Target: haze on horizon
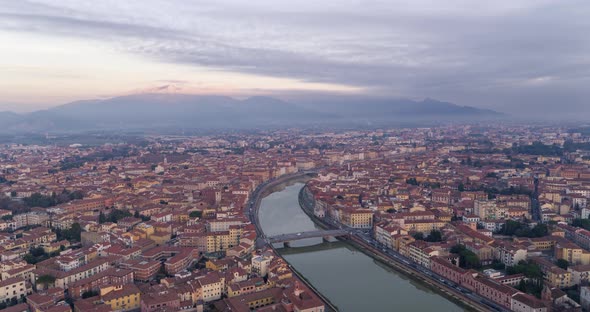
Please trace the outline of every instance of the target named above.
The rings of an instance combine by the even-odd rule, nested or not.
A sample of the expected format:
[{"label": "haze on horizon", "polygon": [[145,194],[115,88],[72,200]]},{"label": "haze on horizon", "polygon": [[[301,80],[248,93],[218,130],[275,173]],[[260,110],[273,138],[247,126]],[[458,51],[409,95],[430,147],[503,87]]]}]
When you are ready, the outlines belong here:
[{"label": "haze on horizon", "polygon": [[521,0],[485,2],[464,0],[370,1],[338,0],[329,1],[207,0],[191,3],[184,1],[156,1],[6,0],[0,7],[0,110],[30,111],[78,100],[112,97],[126,94],[161,91],[178,93],[221,94],[240,97],[261,94],[285,97],[343,94],[435,99],[515,114],[570,116],[587,116],[590,112],[590,38],[590,1]]}]

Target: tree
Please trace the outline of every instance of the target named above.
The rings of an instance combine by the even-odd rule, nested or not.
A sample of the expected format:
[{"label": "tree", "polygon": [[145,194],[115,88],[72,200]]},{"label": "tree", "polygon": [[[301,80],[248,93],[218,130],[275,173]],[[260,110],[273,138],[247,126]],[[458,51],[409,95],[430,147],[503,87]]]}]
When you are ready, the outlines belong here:
[{"label": "tree", "polygon": [[136,210],[134,214],[135,219],[136,218],[140,218],[140,214],[139,211]]},{"label": "tree", "polygon": [[51,275],[46,274],[38,277],[36,283],[39,284],[44,285],[44,288],[47,288],[48,285],[53,285],[56,279],[55,277]]},{"label": "tree", "polygon": [[42,247],[31,247],[28,254],[26,254],[23,258],[27,263],[31,264],[35,264],[41,261],[48,259],[50,255],[48,255]]},{"label": "tree", "polygon": [[528,262],[523,260],[518,263],[516,266],[506,267],[506,273],[509,275],[518,274],[523,273],[527,278],[543,279],[543,274],[541,268],[535,263],[529,260]]},{"label": "tree", "polygon": [[452,247],[450,251],[452,253],[458,254],[460,259],[459,260],[459,267],[467,269],[477,269],[481,267],[481,263],[479,257],[474,253],[466,248],[464,245],[459,244]]},{"label": "tree", "polygon": [[23,202],[29,207],[41,207],[45,208],[53,206],[57,205],[56,204],[54,196],[46,196],[39,193],[34,193],[29,197],[23,198]]},{"label": "tree", "polygon": [[81,231],[82,233],[81,225],[78,223],[73,223],[70,229],[72,239],[76,240],[77,241],[81,241]]},{"label": "tree", "polygon": [[462,183],[461,182],[458,186],[458,190],[461,192],[464,192],[465,190],[465,185]]},{"label": "tree", "polygon": [[517,287],[516,288],[524,292],[526,291],[526,284],[525,279],[521,279]]},{"label": "tree", "polygon": [[98,219],[99,224],[103,224],[103,223],[107,222],[107,219],[104,213],[101,211],[99,215],[99,221]]},{"label": "tree", "polygon": [[572,226],[577,227],[583,228],[587,230],[590,230],[590,219],[574,219],[572,222]]},{"label": "tree", "polygon": [[441,242],[442,240],[442,234],[440,231],[432,229],[430,233],[425,239],[428,242]]},{"label": "tree", "polygon": [[497,173],[493,172],[489,172],[486,174],[486,178],[498,178],[498,177]]},{"label": "tree", "polygon": [[545,236],[549,234],[548,228],[546,224],[538,224],[531,230],[533,237],[541,237]]},{"label": "tree", "polygon": [[84,198],[84,194],[80,191],[76,191],[69,193],[68,198],[71,200],[82,199]]},{"label": "tree", "polygon": [[87,291],[83,293],[82,294],[82,299],[84,299],[97,296],[100,294],[96,291],[89,290],[91,291]]},{"label": "tree", "polygon": [[492,269],[499,270],[504,270],[506,266],[505,265],[505,264],[500,261],[495,259],[493,261],[491,265]]},{"label": "tree", "polygon": [[59,240],[80,241],[81,241],[81,234],[82,230],[80,224],[78,223],[73,223],[70,229],[63,230],[59,229],[54,229]]},{"label": "tree", "polygon": [[424,236],[422,232],[418,232],[412,235],[414,239],[419,240],[424,240]]},{"label": "tree", "polygon": [[559,259],[556,261],[556,265],[561,268],[565,270],[567,270],[569,265],[569,262],[567,260],[563,259]]},{"label": "tree", "polygon": [[189,215],[189,217],[194,218],[201,218],[202,216],[202,211],[192,211]]},{"label": "tree", "polygon": [[520,222],[515,221],[511,220],[507,220],[504,224],[503,226],[502,224],[501,234],[506,235],[514,235],[514,234],[521,226]]},{"label": "tree", "polygon": [[111,222],[116,223],[120,220],[124,218],[133,216],[133,214],[127,210],[123,210],[113,209],[110,214],[109,213],[108,220]]}]

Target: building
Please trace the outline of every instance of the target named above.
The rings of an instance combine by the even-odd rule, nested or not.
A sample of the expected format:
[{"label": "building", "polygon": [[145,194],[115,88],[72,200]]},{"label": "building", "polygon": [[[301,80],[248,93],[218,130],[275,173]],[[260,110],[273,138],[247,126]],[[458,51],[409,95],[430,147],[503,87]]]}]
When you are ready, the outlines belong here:
[{"label": "building", "polygon": [[152,293],[148,293],[141,295],[141,312],[169,311],[174,311],[180,308],[180,299],[175,292],[162,291],[164,292]]},{"label": "building", "polygon": [[132,270],[115,268],[108,268],[108,269],[99,273],[84,279],[79,280],[73,283],[69,287],[68,292],[73,299],[81,298],[85,292],[96,291],[98,292],[103,286],[110,285],[123,285],[131,283],[134,281],[134,274]]},{"label": "building", "polygon": [[251,264],[252,262],[252,272],[264,277],[268,274],[268,270],[271,262],[274,257],[271,255],[257,255],[259,256],[252,257]]},{"label": "building", "polygon": [[518,293],[512,297],[511,307],[510,309],[515,312],[545,312],[549,311],[547,307],[544,302],[537,298],[528,294]]},{"label": "building", "polygon": [[202,300],[205,302],[209,302],[221,299],[223,292],[224,286],[224,282],[216,272],[212,272],[198,279],[198,282],[201,287],[202,295]]},{"label": "building", "polygon": [[133,284],[125,284],[123,285],[112,285],[104,287],[100,289],[100,296],[102,301],[112,309],[112,311],[127,311],[134,310],[139,308],[141,304],[141,293],[138,287]]},{"label": "building", "polygon": [[8,303],[8,302],[20,300],[24,299],[27,295],[32,293],[31,285],[26,282],[24,278],[8,278],[10,279],[0,281],[0,302]]},{"label": "building", "polygon": [[133,271],[134,276],[134,280],[144,282],[149,281],[154,278],[159,271],[162,265],[161,261],[153,260],[149,260],[133,259],[135,260],[130,260],[120,263],[121,267],[123,267]]},{"label": "building", "polygon": [[366,209],[358,209],[344,208],[340,210],[340,222],[345,225],[354,228],[365,229],[369,229],[373,227],[373,211]]}]

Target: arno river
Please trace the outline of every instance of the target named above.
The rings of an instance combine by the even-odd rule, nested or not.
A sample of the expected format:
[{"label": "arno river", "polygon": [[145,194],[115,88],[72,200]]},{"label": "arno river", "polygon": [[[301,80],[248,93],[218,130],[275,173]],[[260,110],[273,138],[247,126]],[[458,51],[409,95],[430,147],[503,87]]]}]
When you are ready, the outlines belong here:
[{"label": "arno river", "polygon": [[[279,250],[288,262],[301,273],[341,311],[463,311],[461,307],[415,282],[396,272],[342,242],[322,243],[321,239],[310,239],[293,242],[291,248]],[[317,228],[299,206],[298,193],[304,185],[301,181],[277,189],[262,200],[259,212],[259,220],[265,235],[272,235],[312,230]]]}]

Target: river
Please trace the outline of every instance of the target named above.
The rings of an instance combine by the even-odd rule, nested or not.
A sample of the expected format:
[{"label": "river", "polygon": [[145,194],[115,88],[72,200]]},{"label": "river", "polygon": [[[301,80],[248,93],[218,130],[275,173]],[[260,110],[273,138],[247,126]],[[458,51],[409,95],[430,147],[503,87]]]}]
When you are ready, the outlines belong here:
[{"label": "river", "polygon": [[[418,283],[394,271],[357,250],[341,242],[322,243],[322,239],[307,239],[290,243],[292,248],[278,249],[282,256],[323,294],[343,312],[376,311],[464,311],[461,307]],[[317,228],[312,221],[301,209],[298,202],[298,193],[304,185],[301,181],[277,188],[274,192],[262,199],[259,211],[259,222],[266,236],[313,230]]]}]

